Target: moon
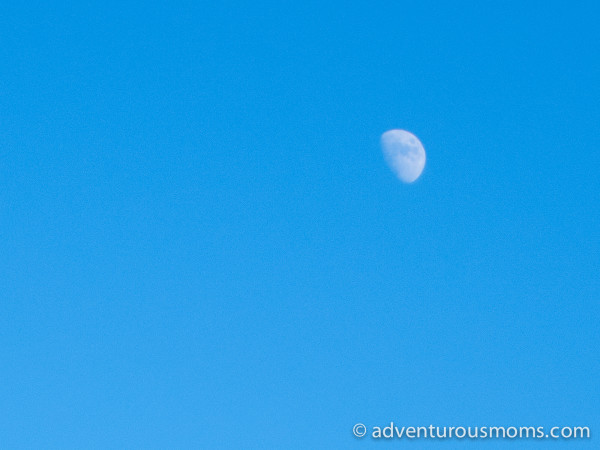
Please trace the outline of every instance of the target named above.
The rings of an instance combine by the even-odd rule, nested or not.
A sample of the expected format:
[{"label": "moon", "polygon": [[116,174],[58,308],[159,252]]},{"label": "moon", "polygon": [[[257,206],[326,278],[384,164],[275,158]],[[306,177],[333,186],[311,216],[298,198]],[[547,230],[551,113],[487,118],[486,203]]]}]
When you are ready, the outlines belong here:
[{"label": "moon", "polygon": [[407,131],[399,129],[392,129],[382,134],[381,139],[381,147],[387,163],[391,169],[402,182],[411,183],[418,179],[424,168],[426,160],[426,155],[424,147],[418,138],[413,134]]}]

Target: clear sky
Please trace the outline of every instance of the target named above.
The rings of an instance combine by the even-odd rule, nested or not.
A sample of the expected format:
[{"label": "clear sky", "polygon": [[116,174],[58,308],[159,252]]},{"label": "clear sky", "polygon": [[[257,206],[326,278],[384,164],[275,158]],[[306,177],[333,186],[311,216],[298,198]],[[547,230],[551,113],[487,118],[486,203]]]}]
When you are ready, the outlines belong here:
[{"label": "clear sky", "polygon": [[[0,448],[362,448],[409,445],[413,448],[598,448],[598,438],[580,442],[509,441],[381,442],[353,437],[353,424],[423,426],[587,426],[600,434],[600,32],[596,2],[146,2],[4,2],[0,22]],[[401,184],[385,164],[378,141],[382,132],[399,127],[418,135],[427,152],[427,166],[415,184]]]}]

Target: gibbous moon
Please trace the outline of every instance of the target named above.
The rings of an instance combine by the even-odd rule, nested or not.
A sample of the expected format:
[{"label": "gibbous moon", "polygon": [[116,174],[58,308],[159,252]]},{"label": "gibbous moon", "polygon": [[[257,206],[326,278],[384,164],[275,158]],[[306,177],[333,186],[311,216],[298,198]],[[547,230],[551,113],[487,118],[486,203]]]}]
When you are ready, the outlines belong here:
[{"label": "gibbous moon", "polygon": [[381,146],[387,163],[392,170],[400,180],[406,183],[412,183],[420,176],[425,166],[426,158],[424,147],[417,137],[411,133],[404,130],[394,129],[381,134]]}]

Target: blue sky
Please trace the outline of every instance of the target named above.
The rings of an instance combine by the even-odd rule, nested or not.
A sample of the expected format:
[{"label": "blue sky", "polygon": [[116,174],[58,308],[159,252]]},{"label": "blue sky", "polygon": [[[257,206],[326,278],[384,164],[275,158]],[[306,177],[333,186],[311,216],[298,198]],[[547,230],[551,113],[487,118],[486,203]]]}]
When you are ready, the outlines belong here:
[{"label": "blue sky", "polygon": [[[139,4],[110,2],[4,4],[1,18],[0,139],[0,447],[9,448],[366,448],[383,443],[352,437],[352,425],[524,426],[590,426],[593,435],[600,430],[600,307],[600,133],[600,33],[596,19],[600,10],[593,2],[452,2],[295,2],[171,2]],[[392,128],[405,128],[420,137],[428,153],[422,178],[410,185],[401,184],[386,166],[378,144],[381,133]],[[413,448],[548,448],[549,442],[413,442]],[[562,448],[596,448],[596,439],[555,443]]]}]

